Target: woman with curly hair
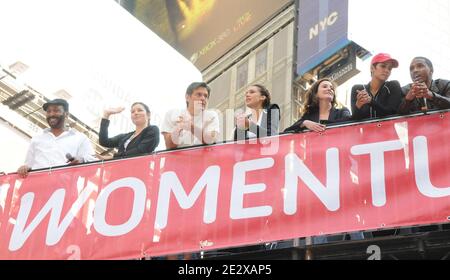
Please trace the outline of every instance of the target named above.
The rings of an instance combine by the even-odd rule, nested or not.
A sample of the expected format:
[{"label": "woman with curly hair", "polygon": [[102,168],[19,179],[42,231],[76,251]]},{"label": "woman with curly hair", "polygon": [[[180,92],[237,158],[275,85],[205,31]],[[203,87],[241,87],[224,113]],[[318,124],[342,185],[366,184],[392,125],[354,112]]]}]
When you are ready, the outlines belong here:
[{"label": "woman with curly hair", "polygon": [[307,92],[306,95],[306,101],[301,112],[303,113],[301,118],[291,126],[285,129],[285,132],[298,132],[307,129],[317,132],[321,132],[325,130],[327,124],[339,123],[347,121],[351,119],[351,112],[346,108],[337,108],[336,96],[335,92],[336,86],[329,78],[324,78],[315,82]]}]

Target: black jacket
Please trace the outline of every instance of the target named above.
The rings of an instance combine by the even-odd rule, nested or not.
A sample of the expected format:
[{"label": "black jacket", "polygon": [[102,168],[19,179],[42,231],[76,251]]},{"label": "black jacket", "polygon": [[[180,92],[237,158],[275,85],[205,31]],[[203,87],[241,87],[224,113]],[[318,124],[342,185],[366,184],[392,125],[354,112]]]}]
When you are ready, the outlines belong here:
[{"label": "black jacket", "polygon": [[[427,106],[430,111],[435,109],[439,110],[444,109],[450,109],[450,81],[441,79],[437,79],[432,81],[431,85],[430,90],[433,94],[433,99],[427,99]],[[403,98],[398,111],[401,114],[407,114],[416,112],[420,112],[422,107],[424,106],[424,102],[422,98],[408,101],[404,98],[407,94],[411,88],[412,83],[402,88],[403,92]]]},{"label": "black jacket", "polygon": [[279,131],[280,113],[280,107],[276,104],[271,104],[263,111],[262,116],[261,122],[261,126],[257,125],[250,121],[250,127],[246,130],[242,130],[236,127],[234,131],[234,141],[240,140],[249,139],[248,134],[249,131],[257,135],[257,138],[275,135],[277,135]]},{"label": "black jacket", "polygon": [[[292,125],[290,127],[286,128],[284,132],[299,132],[307,128],[301,126],[304,121],[308,120],[319,123],[319,116],[320,116],[318,108],[315,108],[306,114],[305,114],[296,122]],[[333,107],[330,112],[329,117],[326,124],[334,124],[347,121],[351,119],[351,114],[349,110],[345,107],[341,109],[336,109],[338,108]]]},{"label": "black jacket", "polygon": [[102,119],[101,124],[99,136],[99,141],[100,145],[110,148],[118,148],[118,152],[114,154],[114,158],[132,156],[136,156],[153,152],[159,143],[159,130],[157,126],[150,125],[145,128],[142,132],[129,143],[125,150],[124,144],[133,134],[134,132],[124,134],[120,134],[112,138],[108,138],[108,129],[110,121],[106,119]]},{"label": "black jacket", "polygon": [[[370,83],[366,85],[353,85],[351,92],[351,99],[353,119],[358,120],[366,119],[371,118],[377,118],[384,117],[397,114],[398,109],[401,102],[402,96],[402,90],[400,85],[398,81],[386,81],[375,96],[370,92]],[[365,89],[372,97],[372,103],[363,105],[360,110],[356,107],[357,95],[357,90],[362,90]]]}]

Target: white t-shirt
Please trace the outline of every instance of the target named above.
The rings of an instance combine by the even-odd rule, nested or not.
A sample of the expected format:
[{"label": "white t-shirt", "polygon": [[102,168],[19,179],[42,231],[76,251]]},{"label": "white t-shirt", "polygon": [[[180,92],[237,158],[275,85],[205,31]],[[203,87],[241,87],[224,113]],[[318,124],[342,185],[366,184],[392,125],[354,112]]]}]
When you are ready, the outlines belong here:
[{"label": "white t-shirt", "polygon": [[[179,110],[180,109],[175,109],[167,112],[161,127],[161,132],[171,133],[177,128],[177,122],[182,116],[185,120],[193,118],[195,126],[202,129],[203,133],[220,132],[219,125],[219,121],[218,114],[214,111],[209,110],[205,110],[202,114],[191,116],[187,109]],[[172,135],[172,141],[179,147],[185,147],[195,145],[199,145],[203,144],[201,135],[194,136],[190,130],[182,130],[177,140]]]},{"label": "white t-shirt", "polygon": [[73,129],[65,131],[57,137],[49,129],[45,129],[43,133],[32,138],[27,154],[25,164],[33,169],[48,168],[48,167],[66,165],[68,160],[66,156],[68,154],[75,158],[84,162],[95,161],[95,152],[88,138],[83,134]]}]

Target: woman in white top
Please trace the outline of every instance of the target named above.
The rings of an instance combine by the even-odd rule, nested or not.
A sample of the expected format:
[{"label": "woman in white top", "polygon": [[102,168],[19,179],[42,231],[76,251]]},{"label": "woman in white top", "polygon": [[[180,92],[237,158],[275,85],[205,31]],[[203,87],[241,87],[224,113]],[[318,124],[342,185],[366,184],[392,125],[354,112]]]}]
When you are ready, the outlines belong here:
[{"label": "woman in white top", "polygon": [[236,127],[234,133],[234,141],[252,138],[256,138],[274,135],[278,134],[279,123],[280,119],[280,107],[276,104],[271,104],[271,94],[263,85],[255,84],[248,88],[245,94],[245,104],[247,108],[247,112],[237,114],[236,119]]}]

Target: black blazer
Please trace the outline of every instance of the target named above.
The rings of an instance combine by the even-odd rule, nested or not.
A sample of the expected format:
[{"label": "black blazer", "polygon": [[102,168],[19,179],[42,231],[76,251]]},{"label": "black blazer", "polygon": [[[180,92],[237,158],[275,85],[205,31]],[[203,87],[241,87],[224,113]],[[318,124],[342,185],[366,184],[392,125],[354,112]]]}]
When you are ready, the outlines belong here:
[{"label": "black blazer", "polygon": [[236,126],[234,132],[234,141],[241,140],[245,140],[249,139],[248,133],[249,131],[257,135],[257,138],[275,135],[277,135],[279,131],[280,113],[280,107],[276,104],[272,104],[262,112],[261,126],[257,125],[252,122],[251,121],[249,129],[244,130],[240,129]]},{"label": "black blazer", "polygon": [[[351,92],[351,103],[352,109],[353,119],[358,120],[366,119],[371,118],[377,118],[384,117],[397,114],[398,109],[401,102],[402,96],[402,90],[400,85],[398,81],[386,81],[375,96],[370,92],[370,84],[364,85],[353,85]],[[357,90],[362,90],[365,89],[372,97],[372,103],[363,105],[360,110],[356,107],[357,95]]]},{"label": "black blazer", "polygon": [[[303,115],[299,120],[289,127],[284,130],[284,132],[299,132],[307,128],[305,127],[301,127],[304,121],[308,120],[319,123],[319,119],[320,115],[318,108],[314,108],[309,112]],[[329,117],[326,124],[334,124],[347,121],[351,119],[351,114],[349,110],[345,107],[340,109],[333,107],[330,112]]]},{"label": "black blazer", "polygon": [[101,124],[99,136],[99,141],[100,145],[110,148],[118,148],[118,152],[114,154],[114,158],[132,156],[136,156],[153,152],[159,143],[159,130],[157,126],[150,125],[145,128],[142,132],[129,143],[125,150],[124,144],[133,134],[135,132],[131,132],[124,134],[120,134],[112,138],[108,138],[108,129],[110,121],[106,119],[102,119]]}]

